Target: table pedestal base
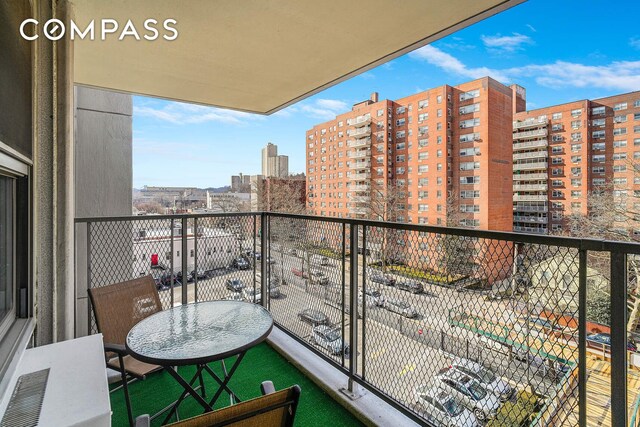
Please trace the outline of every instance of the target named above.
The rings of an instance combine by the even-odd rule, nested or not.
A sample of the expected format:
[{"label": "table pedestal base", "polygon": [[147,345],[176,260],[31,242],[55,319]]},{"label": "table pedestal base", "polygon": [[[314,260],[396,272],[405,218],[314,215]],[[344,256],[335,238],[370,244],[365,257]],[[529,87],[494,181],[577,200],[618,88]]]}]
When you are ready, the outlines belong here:
[{"label": "table pedestal base", "polygon": [[[177,371],[172,368],[168,368],[167,371],[184,389],[184,390],[165,419],[162,424],[167,424],[174,414],[176,414],[179,406],[184,399],[189,395],[195,399],[203,408],[205,412],[212,411],[215,404],[222,393],[226,391],[230,398],[230,403],[233,404],[241,401],[236,395],[228,386],[229,382],[246,353],[246,351],[238,354],[230,370],[227,370],[224,360],[221,361],[223,373],[222,378],[215,373],[207,364],[197,364],[196,372],[189,382],[180,376]],[[203,372],[207,372],[220,386],[211,399],[207,403],[203,376]],[[199,380],[202,393],[199,393],[192,387],[196,380]]]}]

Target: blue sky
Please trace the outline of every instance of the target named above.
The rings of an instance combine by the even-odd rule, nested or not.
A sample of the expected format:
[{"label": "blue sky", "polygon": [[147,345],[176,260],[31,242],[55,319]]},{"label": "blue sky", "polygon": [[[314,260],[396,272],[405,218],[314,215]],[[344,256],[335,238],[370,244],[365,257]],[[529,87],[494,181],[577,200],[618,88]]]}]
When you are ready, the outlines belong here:
[{"label": "blue sky", "polygon": [[352,104],[368,98],[371,92],[378,91],[381,98],[395,99],[444,84],[454,85],[488,75],[508,84],[516,83],[527,88],[528,109],[532,109],[579,99],[596,98],[640,89],[640,1],[607,1],[532,0],[511,9],[333,87],[268,117],[238,112],[136,96],[134,100],[133,143],[133,181],[135,189],[147,185],[211,187],[229,185],[231,174],[260,174],[260,150],[268,141],[278,144],[279,154],[289,155],[290,172],[304,172],[305,131],[313,126],[349,109]]}]

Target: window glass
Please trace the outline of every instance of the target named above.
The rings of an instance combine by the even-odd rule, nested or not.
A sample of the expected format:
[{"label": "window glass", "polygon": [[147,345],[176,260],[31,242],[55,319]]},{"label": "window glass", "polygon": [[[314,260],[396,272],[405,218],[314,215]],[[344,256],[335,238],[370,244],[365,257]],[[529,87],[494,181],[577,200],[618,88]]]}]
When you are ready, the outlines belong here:
[{"label": "window glass", "polygon": [[14,264],[15,260],[14,231],[14,211],[15,189],[15,179],[0,175],[0,324],[4,322],[13,313],[14,287]]}]

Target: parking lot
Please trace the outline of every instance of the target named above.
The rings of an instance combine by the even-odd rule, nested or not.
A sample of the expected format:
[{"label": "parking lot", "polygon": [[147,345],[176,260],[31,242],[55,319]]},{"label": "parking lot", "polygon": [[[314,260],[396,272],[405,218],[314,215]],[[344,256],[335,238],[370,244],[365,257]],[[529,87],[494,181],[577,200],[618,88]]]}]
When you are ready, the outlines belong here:
[{"label": "parking lot", "polygon": [[[358,342],[355,347],[346,341],[357,354],[357,372],[373,385],[419,412],[421,407],[415,405],[414,391],[417,386],[434,383],[437,372],[449,366],[455,357],[464,357],[480,361],[515,387],[521,390],[532,385],[539,394],[550,394],[558,382],[550,376],[543,362],[516,360],[506,347],[481,340],[471,331],[453,326],[449,321],[450,309],[461,306],[486,313],[491,310],[503,317],[509,308],[505,302],[486,301],[478,294],[426,284],[423,292],[416,294],[367,280],[366,290],[379,292],[381,300],[391,299],[406,302],[418,313],[412,319],[390,311],[368,299],[360,300],[358,327]],[[342,311],[343,296],[342,277],[348,283],[348,271],[343,272],[341,260],[330,258],[321,265],[319,261],[303,253],[290,253],[286,248],[281,252],[272,250],[269,272],[272,283],[281,283],[279,297],[268,299],[269,308],[278,324],[311,343],[313,325],[300,320],[299,313],[306,309],[314,309],[326,315],[329,323],[347,334],[351,317],[348,310]],[[252,265],[247,269],[227,268],[209,272],[209,278],[186,284],[188,301],[195,301],[196,287],[199,301],[229,298],[234,293],[226,288],[225,282],[230,279],[240,279],[246,287],[259,286],[259,262],[256,272]],[[348,365],[349,358],[315,344],[317,349],[340,364]],[[328,283],[322,286],[309,278],[309,272],[319,272],[328,278]],[[174,288],[174,305],[182,302],[182,288]],[[345,309],[349,306],[348,285],[344,292]],[[170,296],[169,290],[161,291],[161,297],[167,300]],[[359,274],[359,288],[362,289],[362,275]],[[391,276],[397,280],[407,280],[401,277]]]}]

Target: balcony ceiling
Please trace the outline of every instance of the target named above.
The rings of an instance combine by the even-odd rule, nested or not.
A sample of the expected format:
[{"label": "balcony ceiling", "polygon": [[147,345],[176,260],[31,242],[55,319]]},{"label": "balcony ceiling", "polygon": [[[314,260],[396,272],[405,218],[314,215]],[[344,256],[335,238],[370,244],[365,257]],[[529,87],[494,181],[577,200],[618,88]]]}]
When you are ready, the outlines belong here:
[{"label": "balcony ceiling", "polygon": [[[74,4],[74,21],[83,29],[92,18],[96,20],[96,41],[75,39],[75,80],[77,84],[258,113],[270,114],[326,88],[447,35],[523,1],[519,0],[354,0],[243,0],[239,1],[217,0],[75,0]],[[118,42],[117,36],[129,18],[144,35],[143,21],[152,17],[161,22],[169,18],[176,19],[179,36],[175,41],[136,41],[132,36]],[[106,41],[99,41],[100,21],[103,17],[116,19],[121,27],[115,35],[109,35]]]}]

